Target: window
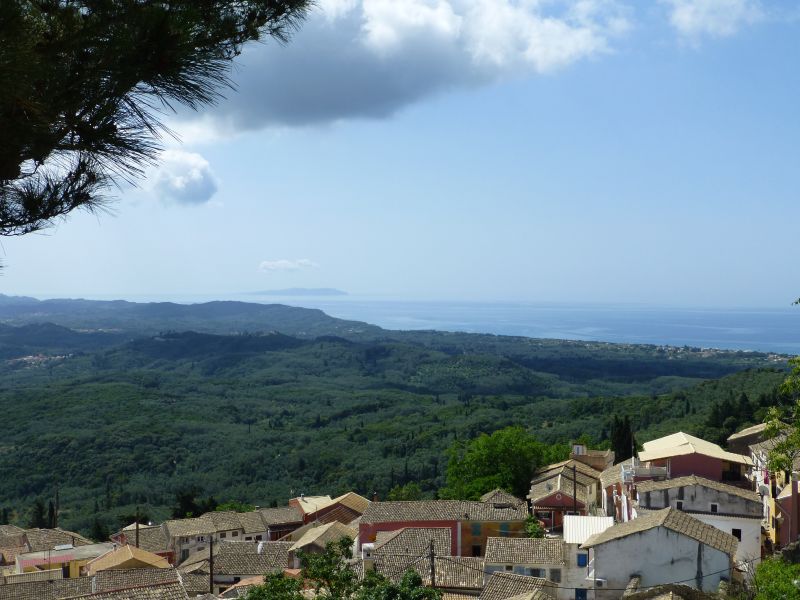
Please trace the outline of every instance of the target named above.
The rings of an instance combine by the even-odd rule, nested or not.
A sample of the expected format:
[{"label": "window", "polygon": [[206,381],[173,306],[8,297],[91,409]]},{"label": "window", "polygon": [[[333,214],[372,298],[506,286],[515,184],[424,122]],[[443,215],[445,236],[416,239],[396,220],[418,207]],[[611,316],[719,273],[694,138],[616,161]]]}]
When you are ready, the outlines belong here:
[{"label": "window", "polygon": [[561,581],[561,569],[559,568],[551,568],[550,573],[549,580],[555,583],[560,583]]},{"label": "window", "polygon": [[481,555],[482,549],[481,545],[472,545],[472,556],[475,557],[480,557]]},{"label": "window", "polygon": [[716,503],[711,503],[710,506],[710,512],[713,513],[718,513],[718,504]]},{"label": "window", "polygon": [[256,535],[255,538],[256,541],[261,541],[263,538],[263,536],[261,535]]},{"label": "window", "polygon": [[252,541],[252,536],[249,536],[244,538],[246,539],[244,540],[248,541]]},{"label": "window", "polygon": [[575,600],[588,600],[587,590],[585,589],[575,589]]},{"label": "window", "polygon": [[586,567],[588,564],[588,553],[578,553],[577,556],[577,566],[580,567]]},{"label": "window", "polygon": [[237,537],[239,536],[239,532],[238,531],[234,531],[233,533],[232,531],[232,537]]},{"label": "window", "polygon": [[501,523],[499,529],[500,538],[501,537],[507,537],[509,536],[510,528],[509,523]]},{"label": "window", "polygon": [[742,530],[740,529],[734,528],[731,533],[737,540],[741,542],[742,538]]},{"label": "window", "polygon": [[511,565],[505,565],[505,571],[510,572],[513,570],[513,566]]},{"label": "window", "polygon": [[526,570],[526,575],[533,577],[542,578],[546,578],[547,574],[545,569],[537,568],[530,568]]},{"label": "window", "polygon": [[683,509],[683,502],[682,500],[678,500],[677,502],[676,500],[676,509],[680,511],[684,510]]},{"label": "window", "polygon": [[222,532],[219,537],[222,539],[225,539],[227,537],[227,533],[226,532]]},{"label": "window", "polygon": [[471,531],[473,536],[477,536],[481,535],[481,523],[472,523],[471,526]]}]

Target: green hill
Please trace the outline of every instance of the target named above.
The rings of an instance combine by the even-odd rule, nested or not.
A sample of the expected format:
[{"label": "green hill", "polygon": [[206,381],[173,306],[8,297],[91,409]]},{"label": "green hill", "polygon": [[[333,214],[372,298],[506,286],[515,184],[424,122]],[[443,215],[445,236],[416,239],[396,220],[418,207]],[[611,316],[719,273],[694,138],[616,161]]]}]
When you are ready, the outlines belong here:
[{"label": "green hill", "polygon": [[280,314],[304,335],[273,333],[221,335],[205,332],[176,332],[176,326],[133,339],[131,334],[98,331],[79,332],[52,325],[0,326],[0,413],[5,427],[0,446],[0,508],[11,508],[13,519],[23,524],[35,498],[51,498],[59,488],[63,525],[87,532],[95,516],[113,528],[140,507],[155,519],[167,516],[176,491],[193,485],[220,500],[242,500],[262,506],[301,493],[337,493],[347,490],[383,494],[396,484],[417,481],[429,496],[442,486],[447,448],[455,441],[517,423],[529,428],[547,443],[562,443],[584,434],[602,442],[613,414],[631,415],[639,441],[678,429],[720,437],[726,429],[708,424],[712,404],[747,393],[752,413],[726,425],[732,427],[754,416],[761,405],[775,400],[773,391],[784,375],[778,358],[756,353],[724,352],[432,332],[392,332],[290,307],[214,303],[186,310],[182,305],[121,306],[122,316],[97,316],[105,324],[131,319],[131,332],[155,326],[141,313],[169,320],[172,313],[178,323],[207,316],[206,329],[224,328],[252,309],[259,319]]}]

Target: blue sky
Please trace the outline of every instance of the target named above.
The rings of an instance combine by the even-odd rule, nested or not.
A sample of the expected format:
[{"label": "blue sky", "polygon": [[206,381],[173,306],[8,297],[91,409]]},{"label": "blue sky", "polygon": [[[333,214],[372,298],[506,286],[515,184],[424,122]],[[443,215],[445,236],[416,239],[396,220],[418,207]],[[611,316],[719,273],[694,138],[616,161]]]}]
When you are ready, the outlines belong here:
[{"label": "blue sky", "polygon": [[4,240],[0,290],[10,294],[99,297],[230,297],[243,292],[291,287],[336,287],[355,294],[388,298],[574,302],[631,302],[662,305],[785,306],[800,293],[796,253],[800,143],[799,13],[790,2],[743,0],[581,0],[324,0],[289,46],[266,44],[246,51],[234,76],[240,89],[216,108],[169,118],[183,142],[169,141],[162,165],[135,189],[121,189],[111,214],[77,214],[43,234]]}]

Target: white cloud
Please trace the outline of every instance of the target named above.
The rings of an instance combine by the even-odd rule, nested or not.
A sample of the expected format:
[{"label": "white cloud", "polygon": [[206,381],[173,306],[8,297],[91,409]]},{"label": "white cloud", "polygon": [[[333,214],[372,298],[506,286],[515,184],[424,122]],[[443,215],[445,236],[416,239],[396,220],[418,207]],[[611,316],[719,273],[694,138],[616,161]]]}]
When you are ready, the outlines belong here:
[{"label": "white cloud", "polygon": [[[236,74],[238,89],[212,113],[216,128],[230,132],[280,126],[301,126],[354,118],[383,118],[416,101],[450,89],[481,86],[503,78],[533,73],[548,73],[613,50],[613,43],[631,27],[626,0],[322,0],[289,45],[268,44],[247,46]],[[201,137],[208,136],[214,127],[207,122],[197,129]]]},{"label": "white cloud", "polygon": [[689,39],[696,40],[704,36],[717,37],[726,37],[734,34],[744,27],[755,23],[764,18],[764,12],[760,3],[756,0],[661,0],[670,6],[670,22],[680,35]]},{"label": "white cloud", "polygon": [[161,154],[158,168],[151,177],[151,188],[163,201],[194,205],[207,203],[217,191],[217,183],[209,164],[207,160],[199,154],[175,149],[168,149]]},{"label": "white cloud", "polygon": [[[610,0],[582,0],[570,3],[547,2],[525,3],[508,0],[478,0],[470,4],[465,25],[466,45],[474,60],[517,70],[530,69],[542,73],[566,67],[579,60],[609,51],[611,38],[625,33],[630,27],[624,5]],[[561,10],[545,11],[538,7],[546,5],[560,6]]]},{"label": "white cloud", "polygon": [[319,268],[318,264],[308,259],[279,259],[275,260],[266,260],[261,262],[258,269],[265,272],[278,271],[295,271],[312,268]]},{"label": "white cloud", "polygon": [[384,53],[399,49],[402,45],[415,37],[432,36],[445,41],[452,41],[458,38],[462,17],[456,14],[453,8],[447,0],[405,0],[401,3],[394,0],[362,0],[364,42],[379,53]]}]

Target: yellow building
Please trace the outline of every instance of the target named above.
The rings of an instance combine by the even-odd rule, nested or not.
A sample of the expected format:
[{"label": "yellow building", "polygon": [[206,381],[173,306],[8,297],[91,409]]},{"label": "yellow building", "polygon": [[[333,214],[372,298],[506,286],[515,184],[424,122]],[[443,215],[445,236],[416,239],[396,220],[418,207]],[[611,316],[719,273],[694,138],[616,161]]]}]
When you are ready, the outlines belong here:
[{"label": "yellow building", "polygon": [[91,561],[114,550],[116,545],[112,543],[100,543],[74,547],[70,545],[57,546],[51,550],[24,553],[17,556],[16,563],[18,573],[29,573],[57,569],[61,569],[63,578],[74,578],[82,576],[82,569]]},{"label": "yellow building", "polygon": [[166,558],[136,547],[131,545],[125,545],[116,548],[86,563],[84,571],[86,575],[93,575],[100,571],[112,569],[130,569],[153,568],[162,569],[170,567],[169,563]]}]

